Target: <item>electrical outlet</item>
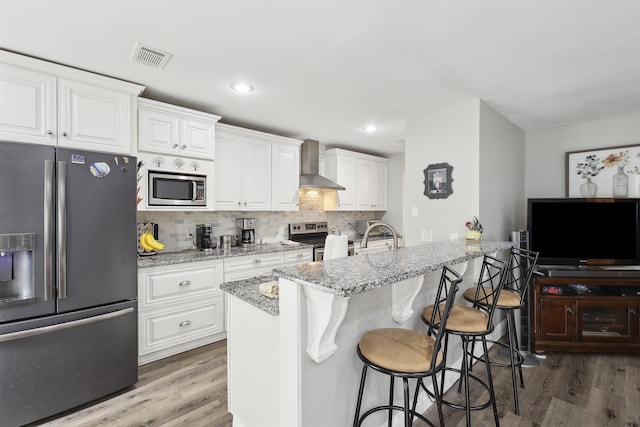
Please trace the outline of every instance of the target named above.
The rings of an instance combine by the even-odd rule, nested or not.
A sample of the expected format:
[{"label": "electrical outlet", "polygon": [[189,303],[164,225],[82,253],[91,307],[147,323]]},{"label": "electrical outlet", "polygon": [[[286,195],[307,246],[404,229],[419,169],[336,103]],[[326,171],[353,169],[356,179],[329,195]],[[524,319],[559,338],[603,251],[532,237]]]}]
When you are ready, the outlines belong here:
[{"label": "electrical outlet", "polygon": [[429,242],[432,241],[432,230],[422,230],[421,235],[421,240]]},{"label": "electrical outlet", "polygon": [[450,240],[457,240],[458,238],[458,234],[456,233],[450,233]]},{"label": "electrical outlet", "polygon": [[413,217],[417,217],[418,215],[418,207],[415,207],[415,206],[411,208],[412,215]]}]

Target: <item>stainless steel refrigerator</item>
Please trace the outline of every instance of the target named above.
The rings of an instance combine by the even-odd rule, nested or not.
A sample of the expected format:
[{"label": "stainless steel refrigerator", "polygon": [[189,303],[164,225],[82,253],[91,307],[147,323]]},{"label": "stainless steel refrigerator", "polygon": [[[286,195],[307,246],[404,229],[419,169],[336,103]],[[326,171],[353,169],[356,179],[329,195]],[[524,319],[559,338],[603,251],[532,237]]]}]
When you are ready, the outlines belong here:
[{"label": "stainless steel refrigerator", "polygon": [[4,427],[23,425],[75,407],[133,385],[137,380],[136,197],[136,161],[135,157],[37,145],[0,142],[0,424]]}]

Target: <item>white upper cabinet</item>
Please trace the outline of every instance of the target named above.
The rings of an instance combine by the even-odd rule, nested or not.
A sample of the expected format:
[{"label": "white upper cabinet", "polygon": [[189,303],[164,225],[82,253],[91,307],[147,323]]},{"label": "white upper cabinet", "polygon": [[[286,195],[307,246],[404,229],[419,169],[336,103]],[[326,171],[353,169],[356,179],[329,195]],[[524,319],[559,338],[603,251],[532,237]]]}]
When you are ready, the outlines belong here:
[{"label": "white upper cabinet", "polygon": [[224,124],[217,124],[216,129],[215,196],[215,210],[267,211],[279,211],[298,210],[298,195],[300,164],[300,149],[301,141]]},{"label": "white upper cabinet", "polygon": [[272,145],[272,211],[297,211],[299,208],[299,200],[298,196],[299,186],[300,164],[300,143],[274,142]]},{"label": "white upper cabinet", "polygon": [[132,153],[132,110],[131,95],[83,83],[58,79],[58,146],[70,148],[81,147],[92,150]]},{"label": "white upper cabinet", "polygon": [[271,210],[271,196],[272,192],[271,183],[271,142],[267,140],[248,137],[243,137],[242,140],[242,210]]},{"label": "white upper cabinet", "polygon": [[56,145],[57,126],[55,112],[56,79],[51,76],[2,63],[0,67],[0,138],[7,140],[19,142],[30,142],[51,145]]},{"label": "white upper cabinet", "polygon": [[266,211],[271,210],[271,143],[267,140],[254,137],[247,135],[242,128],[219,124],[217,130],[217,159],[215,163],[215,210],[252,210]]},{"label": "white upper cabinet", "polygon": [[387,187],[388,161],[384,161],[365,159],[361,158],[357,160],[357,188],[356,203],[359,210],[371,210],[378,211],[387,210]]},{"label": "white upper cabinet", "polygon": [[345,187],[345,190],[337,190],[335,194],[325,192],[325,210],[350,211],[382,211],[387,209],[388,163],[387,159],[340,149],[331,149],[324,152],[325,172],[326,177]]},{"label": "white upper cabinet", "polygon": [[145,87],[0,50],[0,138],[11,141],[129,154],[134,153],[136,97]]},{"label": "white upper cabinet", "polygon": [[139,124],[138,149],[143,151],[213,160],[215,156],[215,126],[220,117],[215,115],[201,112],[146,99],[140,98],[138,102],[138,120]]}]

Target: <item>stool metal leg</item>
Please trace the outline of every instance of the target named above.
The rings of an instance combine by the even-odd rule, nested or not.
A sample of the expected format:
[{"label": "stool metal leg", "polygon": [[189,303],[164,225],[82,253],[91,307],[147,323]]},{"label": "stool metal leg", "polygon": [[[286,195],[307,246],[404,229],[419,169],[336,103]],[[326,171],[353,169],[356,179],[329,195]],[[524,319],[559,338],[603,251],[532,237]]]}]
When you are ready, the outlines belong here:
[{"label": "stool metal leg", "polygon": [[393,413],[391,407],[393,405],[394,385],[395,376],[390,376],[390,381],[389,400],[389,407],[390,407],[388,411],[388,427],[392,427],[392,423]]},{"label": "stool metal leg", "polygon": [[362,371],[361,375],[361,379],[358,396],[357,401],[356,409],[354,419],[353,427],[359,427],[359,419],[361,407],[362,399],[367,371],[367,365],[365,364]]},{"label": "stool metal leg", "polygon": [[482,335],[482,342],[484,354],[484,359],[487,372],[489,389],[490,397],[492,403],[496,427],[499,427],[499,419],[494,389],[491,370],[490,364],[488,356],[488,351],[486,337]]},{"label": "stool metal leg", "polygon": [[[462,366],[462,372],[464,380],[465,396],[465,408],[466,426],[469,427],[471,426],[470,419],[471,421],[471,410],[469,382],[469,361],[467,356],[468,352],[469,341],[468,337],[462,336],[463,357]],[[460,384],[459,387],[460,390]]]}]

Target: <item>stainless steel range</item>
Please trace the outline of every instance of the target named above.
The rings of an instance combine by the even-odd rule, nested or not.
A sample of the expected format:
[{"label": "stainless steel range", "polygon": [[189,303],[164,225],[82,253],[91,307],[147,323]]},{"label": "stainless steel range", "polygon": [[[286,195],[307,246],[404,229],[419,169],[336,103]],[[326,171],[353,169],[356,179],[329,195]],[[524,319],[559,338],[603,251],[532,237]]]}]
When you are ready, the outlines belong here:
[{"label": "stainless steel range", "polygon": [[[289,239],[293,241],[309,244],[313,245],[313,261],[321,261],[323,258],[325,242],[329,230],[327,222],[323,221],[318,222],[313,222],[295,223],[289,224]],[[354,255],[354,242],[350,239],[348,242],[348,255],[350,256]]]}]

